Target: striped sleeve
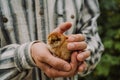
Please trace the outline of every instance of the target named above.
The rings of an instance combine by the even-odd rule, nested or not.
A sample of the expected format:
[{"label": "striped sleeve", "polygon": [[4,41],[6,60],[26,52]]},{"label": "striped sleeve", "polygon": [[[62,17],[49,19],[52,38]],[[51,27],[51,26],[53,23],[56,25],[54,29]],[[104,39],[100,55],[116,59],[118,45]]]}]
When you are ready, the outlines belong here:
[{"label": "striped sleeve", "polygon": [[79,20],[79,24],[81,24],[81,26],[77,26],[75,33],[83,33],[81,34],[85,35],[86,39],[86,41],[88,45],[86,50],[90,50],[91,52],[91,56],[86,59],[86,62],[88,66],[86,70],[82,73],[79,74],[82,76],[83,76],[93,71],[96,66],[100,60],[102,52],[104,51],[104,47],[99,36],[97,26],[97,19],[100,13],[98,2],[98,0],[84,0],[83,4],[81,9],[82,15],[81,19]]},{"label": "striped sleeve", "polygon": [[[1,54],[0,57],[1,57],[0,60],[1,64],[4,64],[0,66],[0,69],[8,68],[8,66],[4,67],[6,65],[10,65],[11,63],[11,67],[9,68],[15,67],[20,71],[22,71],[24,69],[30,69],[35,66],[34,62],[30,54],[30,48],[33,43],[33,42],[29,43],[26,43],[21,45],[15,44],[9,45],[4,47],[0,49]],[[7,63],[4,63],[5,62]]]},{"label": "striped sleeve", "polygon": [[[12,79],[12,77],[16,77],[18,76],[21,77],[18,75],[17,75],[18,73],[23,75],[21,75],[22,77],[27,75],[25,74],[28,74],[29,70],[30,72],[32,68],[33,69],[34,66],[35,68],[35,64],[30,54],[30,49],[31,45],[35,42],[30,42],[32,43],[25,43],[21,45],[15,44],[13,44],[6,46],[2,48],[0,48],[0,71],[3,71],[4,69],[4,72],[0,72],[0,76],[3,80],[5,79]],[[10,73],[8,74],[8,71],[8,70],[11,71],[11,75]],[[6,74],[5,76],[4,78],[4,74]],[[7,76],[7,74],[9,75]],[[9,78],[8,77],[9,76]]]}]

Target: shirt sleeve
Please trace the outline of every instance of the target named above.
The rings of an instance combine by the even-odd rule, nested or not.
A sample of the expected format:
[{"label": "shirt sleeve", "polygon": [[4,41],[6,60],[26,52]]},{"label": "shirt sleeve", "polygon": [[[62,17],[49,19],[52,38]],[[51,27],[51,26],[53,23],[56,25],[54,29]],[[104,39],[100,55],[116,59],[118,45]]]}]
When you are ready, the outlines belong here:
[{"label": "shirt sleeve", "polygon": [[35,67],[35,64],[31,56],[30,51],[30,49],[31,45],[35,42],[31,42],[29,43],[25,43],[21,45],[15,44],[8,45],[2,48],[0,48],[0,53],[1,51],[0,56],[0,69],[6,69],[15,68],[20,72],[27,69],[28,70],[29,69],[33,69],[31,68]]},{"label": "shirt sleeve", "polygon": [[82,73],[78,73],[82,76],[84,76],[88,74],[93,71],[96,66],[100,60],[101,56],[102,52],[103,54],[104,48],[104,47],[99,36],[98,31],[97,23],[96,21],[98,17],[100,14],[99,6],[98,1],[99,0],[82,0],[85,2],[83,2],[81,10],[82,14],[79,14],[79,18],[81,15],[80,21],[79,19],[79,24],[81,25],[78,25],[75,31],[75,33],[79,33],[85,35],[86,39],[86,41],[88,45],[86,50],[90,50],[91,52],[90,58],[89,56],[86,60],[85,60],[88,66],[86,70]]}]

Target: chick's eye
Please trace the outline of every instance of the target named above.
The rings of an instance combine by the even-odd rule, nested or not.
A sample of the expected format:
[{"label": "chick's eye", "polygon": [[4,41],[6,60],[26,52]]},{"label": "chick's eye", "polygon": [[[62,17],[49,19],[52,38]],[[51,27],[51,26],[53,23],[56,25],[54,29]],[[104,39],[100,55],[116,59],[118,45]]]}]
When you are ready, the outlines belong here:
[{"label": "chick's eye", "polygon": [[56,38],[51,40],[52,43],[57,42],[62,40],[60,38]]},{"label": "chick's eye", "polygon": [[57,38],[56,41],[61,41],[61,39],[59,38]]},{"label": "chick's eye", "polygon": [[51,40],[51,44],[52,44],[57,40],[53,39]]}]

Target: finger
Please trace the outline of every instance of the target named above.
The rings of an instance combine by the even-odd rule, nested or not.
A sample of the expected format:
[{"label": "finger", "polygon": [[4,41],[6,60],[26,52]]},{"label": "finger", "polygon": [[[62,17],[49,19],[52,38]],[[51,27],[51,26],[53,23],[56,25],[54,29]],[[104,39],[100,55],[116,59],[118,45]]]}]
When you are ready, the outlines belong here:
[{"label": "finger", "polygon": [[69,63],[59,58],[55,57],[52,55],[47,55],[49,56],[45,56],[48,58],[44,59],[44,62],[48,64],[54,68],[62,71],[67,71],[71,70],[71,67]]},{"label": "finger", "polygon": [[[77,71],[76,72],[77,68],[77,61],[76,56],[77,58],[77,52],[76,52],[72,54],[71,59],[71,63],[70,63],[72,67],[72,68],[69,72],[65,72],[63,71],[57,70],[51,67],[50,69],[49,67],[46,69],[44,69],[45,72],[48,77],[55,77],[53,78],[58,77],[70,77],[74,75],[75,75],[75,74]],[[44,66],[44,68],[45,68],[45,67]]]},{"label": "finger", "polygon": [[76,65],[77,63],[77,52],[73,52],[71,56],[71,60],[70,64],[72,64]]},{"label": "finger", "polygon": [[66,22],[61,24],[52,32],[56,32],[63,33],[69,29],[71,29],[69,28],[73,25],[69,22]]},{"label": "finger", "polygon": [[69,77],[73,76],[73,72],[69,71],[71,72],[66,72],[57,70],[53,68],[48,68],[50,69],[46,69],[48,70],[44,73],[46,73],[48,77],[56,78],[57,77]]},{"label": "finger", "polygon": [[55,69],[52,67],[51,67],[48,65],[44,63],[39,63],[39,67],[43,72],[44,70],[44,72],[47,76],[52,78],[61,77],[69,77],[73,75],[73,72],[72,71],[68,72],[60,71],[56,69]]},{"label": "finger", "polygon": [[53,68],[48,68],[50,69],[47,69],[45,73],[46,73],[47,76],[52,78],[61,77],[70,77],[74,75],[72,72],[66,72],[57,70]]},{"label": "finger", "polygon": [[68,43],[67,48],[70,50],[82,50],[86,48],[87,47],[87,43],[83,41],[81,42],[74,42]]},{"label": "finger", "polygon": [[65,76],[65,72],[59,71],[53,68],[49,65],[45,63],[37,63],[40,65],[38,67],[49,77],[53,78],[58,77]]},{"label": "finger", "polygon": [[61,74],[60,72],[61,76],[65,77],[69,77],[74,76],[77,72],[77,64],[78,66],[77,57],[77,52],[73,52],[71,56],[71,62],[70,63],[72,68],[71,69],[69,72],[63,72],[65,73],[61,72]]},{"label": "finger", "polygon": [[72,68],[71,72],[73,76],[76,72],[78,63],[77,58],[77,52],[73,52],[71,56],[71,62],[70,63]]},{"label": "finger", "polygon": [[[71,55],[71,61],[70,64],[71,64],[71,66],[72,67],[71,70],[69,72],[63,72],[63,71],[56,72],[56,74],[58,74],[57,77],[63,76],[62,77],[71,77],[71,76],[75,75],[76,72],[77,72],[77,65],[78,65],[78,62],[77,62],[77,52],[75,52]],[[53,74],[54,74],[54,73]],[[59,75],[59,76],[58,76]]]},{"label": "finger", "polygon": [[80,65],[79,64],[78,71],[78,72],[82,72],[86,70],[87,64],[85,62],[83,63]]},{"label": "finger", "polygon": [[85,51],[83,52],[79,52],[79,53],[77,57],[78,62],[79,61],[83,61],[90,56],[90,51]]},{"label": "finger", "polygon": [[81,34],[72,34],[74,35],[69,35],[67,41],[71,42],[75,42],[84,41],[85,40],[85,36]]}]

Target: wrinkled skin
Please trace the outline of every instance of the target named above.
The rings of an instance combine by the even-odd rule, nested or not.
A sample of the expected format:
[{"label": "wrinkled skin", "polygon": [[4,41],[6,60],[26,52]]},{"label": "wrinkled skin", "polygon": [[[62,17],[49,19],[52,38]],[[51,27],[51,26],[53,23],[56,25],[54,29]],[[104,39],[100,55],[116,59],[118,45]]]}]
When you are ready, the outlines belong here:
[{"label": "wrinkled skin", "polygon": [[[38,42],[33,44],[31,47],[31,55],[37,67],[41,69],[47,76],[52,78],[59,77],[70,77],[74,76],[77,72],[83,72],[87,66],[85,62],[85,59],[90,56],[90,51],[86,51],[83,49],[86,49],[87,45],[85,41],[85,37],[81,34],[74,34],[66,36],[68,37],[67,42],[68,42],[67,47],[68,50],[73,51],[70,58],[71,58],[69,63],[66,61],[60,58],[56,57],[52,55],[48,48],[48,45],[42,42]],[[70,28],[72,24],[70,22],[66,22],[62,24],[55,29],[54,29],[52,33],[57,32],[61,33],[62,34]],[[79,64],[80,63],[82,64]]]}]

